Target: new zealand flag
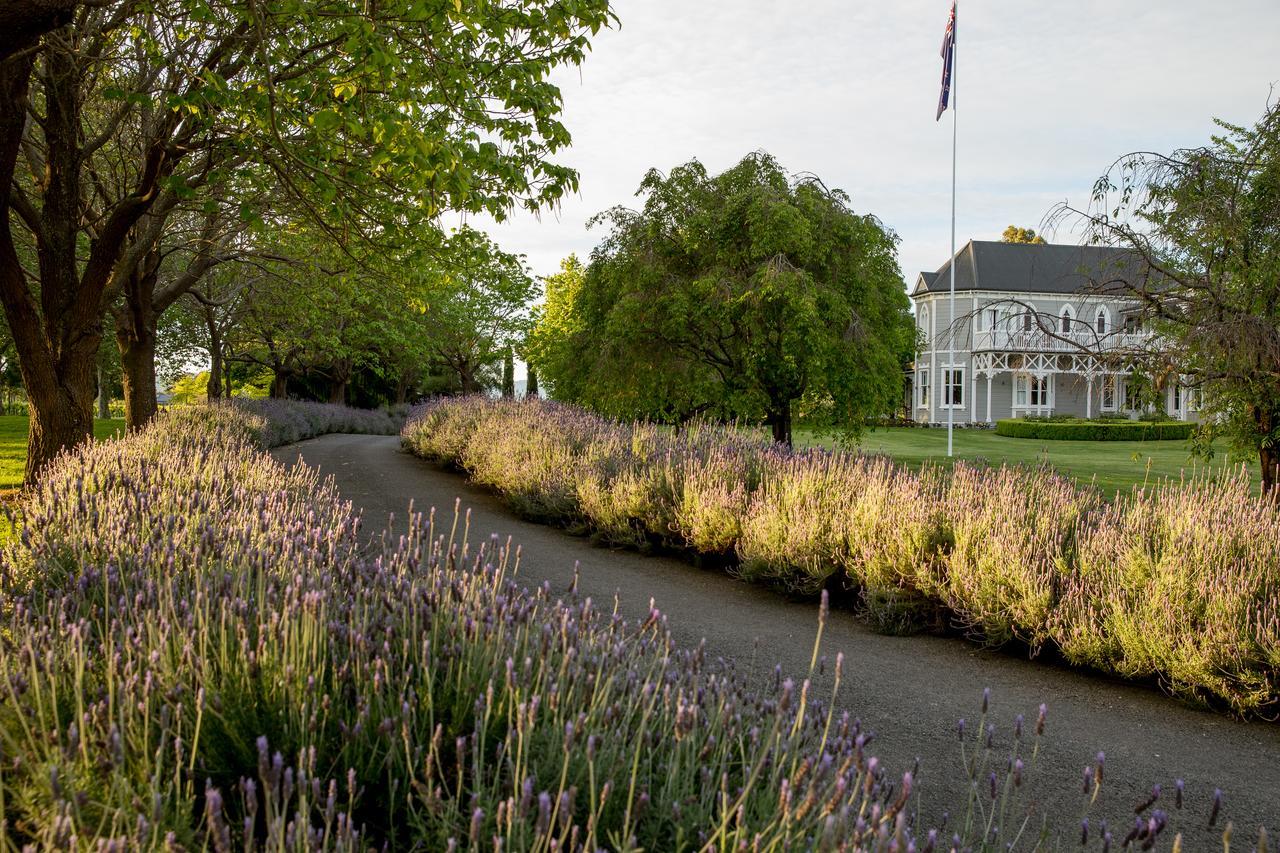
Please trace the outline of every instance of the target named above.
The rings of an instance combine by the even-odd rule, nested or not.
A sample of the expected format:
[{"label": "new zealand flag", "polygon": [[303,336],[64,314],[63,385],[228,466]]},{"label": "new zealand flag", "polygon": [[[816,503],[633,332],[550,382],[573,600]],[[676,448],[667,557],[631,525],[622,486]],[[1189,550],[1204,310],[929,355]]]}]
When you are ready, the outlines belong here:
[{"label": "new zealand flag", "polygon": [[941,55],[944,61],[942,75],[941,92],[937,112],[936,120],[939,120],[941,116],[948,106],[952,81],[956,36],[956,5],[953,1],[941,48]]}]

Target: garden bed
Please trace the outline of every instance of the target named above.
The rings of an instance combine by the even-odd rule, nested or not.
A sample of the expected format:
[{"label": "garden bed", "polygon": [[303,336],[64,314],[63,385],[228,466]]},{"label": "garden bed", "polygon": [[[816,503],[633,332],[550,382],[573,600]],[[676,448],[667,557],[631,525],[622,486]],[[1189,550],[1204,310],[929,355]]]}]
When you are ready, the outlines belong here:
[{"label": "garden bed", "polygon": [[1280,704],[1280,506],[1253,495],[1247,475],[1159,482],[1106,500],[1095,490],[1045,469],[957,464],[949,471],[927,465],[917,473],[880,458],[817,450],[790,452],[758,437],[707,424],[676,434],[655,425],[614,423],[563,404],[469,399],[436,401],[410,418],[402,438],[417,455],[460,466],[477,482],[496,489],[525,516],[591,532],[611,545],[678,548],[694,555],[732,556],[734,573],[805,595],[835,589],[853,593],[865,617],[886,631],[934,624],[943,613],[951,625],[984,643],[1051,648],[1069,663],[1139,680],[1157,681],[1176,696],[1250,715],[1272,715]]}]

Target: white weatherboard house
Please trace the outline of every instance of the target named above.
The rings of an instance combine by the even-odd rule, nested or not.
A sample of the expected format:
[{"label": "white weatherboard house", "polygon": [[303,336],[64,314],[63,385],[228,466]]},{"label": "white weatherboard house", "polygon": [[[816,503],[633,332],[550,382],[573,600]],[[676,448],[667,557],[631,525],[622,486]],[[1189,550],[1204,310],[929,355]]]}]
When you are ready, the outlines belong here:
[{"label": "white weatherboard house", "polygon": [[[1062,415],[1089,417],[1119,415],[1138,416],[1140,407],[1137,383],[1130,380],[1140,353],[1151,350],[1152,334],[1142,328],[1137,301],[1117,295],[1107,284],[1139,273],[1133,254],[1112,247],[970,241],[955,256],[955,322],[949,311],[950,261],[935,272],[921,272],[911,293],[921,344],[915,358],[910,401],[912,419],[923,424],[945,424],[952,408],[956,425],[987,425],[1008,417]],[[1165,412],[1175,419],[1196,420],[1195,393],[1177,382],[1166,382],[1162,392]]]}]

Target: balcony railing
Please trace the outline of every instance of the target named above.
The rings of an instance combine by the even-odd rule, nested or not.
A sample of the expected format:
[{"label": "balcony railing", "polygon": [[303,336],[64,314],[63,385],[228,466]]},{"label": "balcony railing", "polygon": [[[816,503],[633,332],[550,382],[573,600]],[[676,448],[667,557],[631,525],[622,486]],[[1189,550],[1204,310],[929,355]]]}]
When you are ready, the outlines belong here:
[{"label": "balcony railing", "polygon": [[1089,330],[1061,333],[1035,329],[1031,330],[992,330],[980,331],[975,334],[974,351],[994,351],[1070,353],[1108,351],[1121,352],[1132,352],[1149,349],[1152,343],[1153,335],[1149,332],[1118,332],[1102,334]]}]

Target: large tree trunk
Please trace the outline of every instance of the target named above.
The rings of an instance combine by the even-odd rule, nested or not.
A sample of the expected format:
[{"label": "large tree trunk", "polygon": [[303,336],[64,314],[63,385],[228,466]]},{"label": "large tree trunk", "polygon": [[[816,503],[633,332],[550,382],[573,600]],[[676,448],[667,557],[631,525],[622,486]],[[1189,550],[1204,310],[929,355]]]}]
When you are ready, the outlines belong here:
[{"label": "large tree trunk", "polygon": [[330,404],[342,405],[346,403],[346,397],[351,374],[351,362],[340,362],[333,367],[328,400]]},{"label": "large tree trunk", "polygon": [[[67,146],[53,150],[46,166],[47,200],[43,218],[49,240],[38,247],[43,315],[30,289],[12,238],[10,197],[18,153],[25,124],[28,89],[35,54],[27,52],[0,61],[0,296],[14,340],[29,406],[29,432],[24,484],[34,486],[44,468],[64,449],[89,441],[92,435],[97,353],[102,331],[97,307],[74,302],[78,284],[75,237],[81,211],[74,189],[77,162],[68,163]],[[56,98],[46,106],[48,124],[54,131],[67,129],[75,119]]]},{"label": "large tree trunk", "polygon": [[41,126],[47,146],[39,193],[43,206],[30,214],[38,264],[38,288],[32,290],[13,243],[11,194],[17,157],[27,117],[27,98],[35,52],[21,51],[0,62],[0,296],[15,343],[30,404],[30,428],[25,483],[34,486],[44,468],[61,450],[91,440],[98,350],[102,336],[103,296],[127,235],[155,198],[155,186],[170,174],[176,159],[167,145],[153,144],[145,150],[141,175],[135,189],[113,206],[95,213],[101,221],[87,247],[82,240],[85,211],[82,193],[83,168],[81,109],[82,56],[65,41],[52,40],[42,53],[44,87]]},{"label": "large tree trunk", "polygon": [[153,420],[158,411],[155,362],[156,337],[154,329],[144,329],[132,335],[117,334],[117,342],[121,352],[123,375],[126,426],[131,431],[141,429]]},{"label": "large tree trunk", "polygon": [[772,431],[772,437],[775,442],[785,444],[788,448],[793,447],[791,402],[788,400],[775,403],[773,410],[769,412],[765,421],[770,424]]},{"label": "large tree trunk", "polygon": [[220,347],[214,346],[211,350],[211,355],[209,375],[206,387],[207,398],[208,402],[216,402],[222,398],[223,386],[223,369],[221,351]]},{"label": "large tree trunk", "polygon": [[221,336],[212,307],[206,305],[202,307],[209,338],[210,369],[207,385],[207,398],[209,402],[217,401],[222,397],[223,383],[223,350]]},{"label": "large tree trunk", "polygon": [[71,365],[72,369],[64,372],[63,383],[47,382],[43,379],[33,383],[24,373],[29,404],[29,430],[24,484],[30,486],[38,482],[44,468],[64,450],[88,442],[93,434],[93,403],[95,395],[95,382],[94,359],[90,357],[81,363]]},{"label": "large tree trunk", "polygon": [[138,268],[129,275],[124,286],[123,308],[116,315],[116,337],[122,360],[126,426],[131,431],[143,428],[154,418],[158,410],[155,363],[157,332],[157,319],[153,301],[160,260],[158,252],[152,252],[138,264]]},{"label": "large tree trunk", "polygon": [[483,388],[475,375],[474,369],[470,366],[466,366],[458,369],[461,390],[463,394],[476,394],[481,392]]},{"label": "large tree trunk", "polygon": [[276,399],[286,399],[288,395],[288,384],[289,372],[277,369],[273,371],[273,378],[270,393],[270,397]]}]

